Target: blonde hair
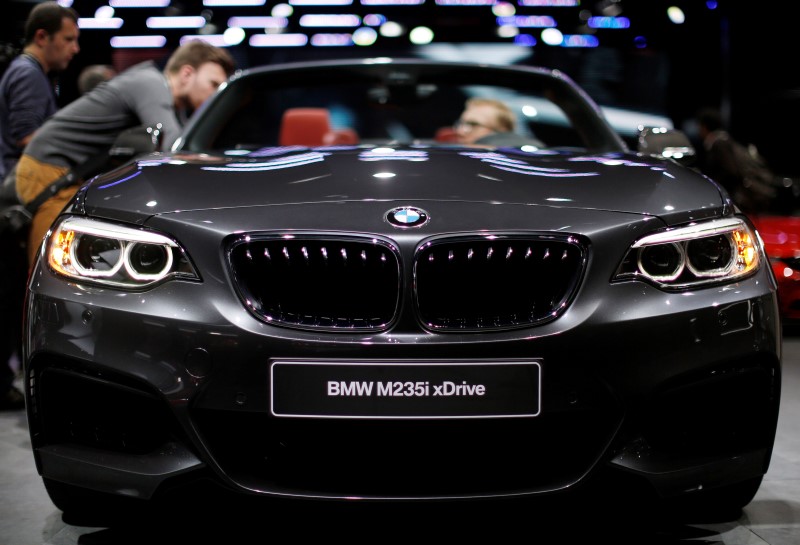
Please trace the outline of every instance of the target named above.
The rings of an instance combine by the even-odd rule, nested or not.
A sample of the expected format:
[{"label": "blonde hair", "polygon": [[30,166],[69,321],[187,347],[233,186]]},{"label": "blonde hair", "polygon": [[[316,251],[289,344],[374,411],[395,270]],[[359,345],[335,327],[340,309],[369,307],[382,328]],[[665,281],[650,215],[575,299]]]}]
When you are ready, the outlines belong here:
[{"label": "blonde hair", "polygon": [[513,132],[516,127],[516,117],[513,111],[503,102],[495,99],[478,97],[474,97],[466,100],[466,107],[477,106],[488,106],[493,107],[496,113],[495,122],[499,131],[508,132]]}]

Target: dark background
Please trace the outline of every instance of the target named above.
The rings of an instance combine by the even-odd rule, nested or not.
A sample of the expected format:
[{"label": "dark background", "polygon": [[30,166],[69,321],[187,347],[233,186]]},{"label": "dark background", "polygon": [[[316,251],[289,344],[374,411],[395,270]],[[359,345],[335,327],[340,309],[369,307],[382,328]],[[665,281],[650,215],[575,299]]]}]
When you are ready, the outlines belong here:
[{"label": "dark background", "polygon": [[[339,57],[422,56],[441,53],[443,45],[447,54],[473,61],[478,50],[484,62],[501,62],[506,56],[493,46],[514,50],[514,62],[558,68],[577,81],[600,104],[667,116],[693,139],[697,137],[693,118],[699,107],[719,107],[732,134],[742,142],[755,144],[773,169],[780,175],[798,176],[800,168],[793,155],[800,144],[796,127],[800,127],[800,66],[795,58],[799,7],[793,2],[760,2],[685,0],[632,0],[579,2],[573,7],[515,6],[517,15],[552,15],[563,34],[586,33],[585,15],[618,14],[631,20],[629,29],[595,30],[599,48],[570,48],[546,45],[538,36],[541,29],[522,29],[538,38],[533,47],[516,46],[511,38],[498,38],[496,18],[491,5],[469,6],[438,5],[435,0],[407,6],[363,5],[355,0],[348,6],[295,6],[289,21],[289,32],[347,32],[353,29],[301,29],[296,23],[303,13],[379,13],[407,27],[425,25],[434,30],[434,47],[412,46],[406,36],[379,39],[370,47],[346,47],[252,48],[245,42],[229,48],[241,68],[276,62]],[[157,15],[202,15],[222,33],[229,17],[236,15],[269,15],[275,0],[253,7],[205,7],[202,0],[173,0],[164,8],[115,8],[114,15],[126,21],[119,30],[81,30],[81,51],[59,80],[59,99],[63,106],[77,96],[76,80],[81,68],[93,63],[111,64],[121,69],[146,58],[164,60],[179,43],[180,36],[199,31],[147,29],[144,19]],[[19,47],[25,18],[37,0],[3,0],[3,16],[0,20],[0,41]],[[162,34],[168,41],[162,49],[112,49],[108,44],[112,35]],[[111,4],[114,0],[72,0],[72,5],[82,17],[93,17],[98,7]],[[665,11],[671,4],[682,8],[687,20],[679,26],[669,21]]]}]

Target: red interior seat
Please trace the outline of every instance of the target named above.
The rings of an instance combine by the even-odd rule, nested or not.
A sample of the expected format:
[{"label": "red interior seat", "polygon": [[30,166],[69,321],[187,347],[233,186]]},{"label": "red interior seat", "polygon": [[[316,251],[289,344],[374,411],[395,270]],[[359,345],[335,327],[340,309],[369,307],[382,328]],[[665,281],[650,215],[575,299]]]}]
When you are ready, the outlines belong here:
[{"label": "red interior seat", "polygon": [[434,137],[435,141],[440,142],[458,142],[458,135],[455,129],[451,127],[440,127],[436,132]]},{"label": "red interior seat", "polygon": [[355,130],[349,128],[335,129],[331,126],[329,110],[323,108],[291,108],[285,111],[283,115],[279,138],[279,144],[283,146],[298,145],[311,147],[316,146],[337,145],[358,144],[358,136]]}]

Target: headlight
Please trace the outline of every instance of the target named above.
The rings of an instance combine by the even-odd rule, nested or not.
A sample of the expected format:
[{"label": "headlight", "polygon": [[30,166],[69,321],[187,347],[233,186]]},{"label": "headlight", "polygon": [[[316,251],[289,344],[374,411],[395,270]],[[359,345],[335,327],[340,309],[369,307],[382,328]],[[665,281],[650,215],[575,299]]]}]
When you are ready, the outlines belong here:
[{"label": "headlight", "polygon": [[175,241],[161,234],[102,221],[68,216],[55,225],[46,245],[46,258],[51,269],[70,278],[119,287],[139,288],[148,286],[169,277],[180,277],[188,279],[200,279],[182,249]]},{"label": "headlight", "polygon": [[758,269],[760,264],[759,242],[754,231],[741,219],[731,218],[701,223],[647,236],[635,242],[626,255],[615,276],[614,280],[646,279],[661,287],[670,288],[689,288],[722,281],[730,281],[749,275]]}]

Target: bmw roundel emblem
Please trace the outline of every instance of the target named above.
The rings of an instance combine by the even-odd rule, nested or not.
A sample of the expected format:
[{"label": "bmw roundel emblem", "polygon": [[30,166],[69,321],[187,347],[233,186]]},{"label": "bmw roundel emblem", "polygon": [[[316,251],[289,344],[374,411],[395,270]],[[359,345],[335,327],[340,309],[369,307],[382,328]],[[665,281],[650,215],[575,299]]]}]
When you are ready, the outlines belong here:
[{"label": "bmw roundel emblem", "polygon": [[392,225],[399,228],[410,228],[419,227],[425,224],[429,219],[428,213],[419,208],[406,206],[395,208],[387,212],[386,219]]}]

